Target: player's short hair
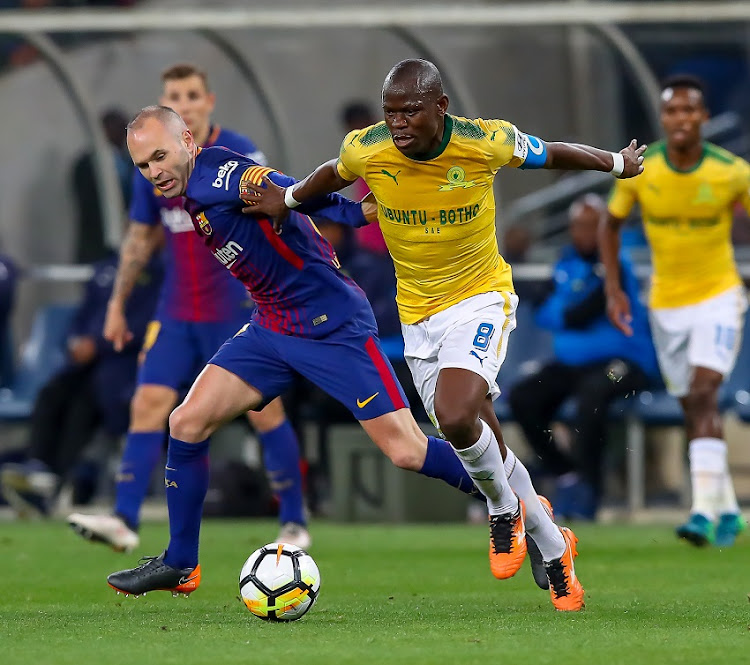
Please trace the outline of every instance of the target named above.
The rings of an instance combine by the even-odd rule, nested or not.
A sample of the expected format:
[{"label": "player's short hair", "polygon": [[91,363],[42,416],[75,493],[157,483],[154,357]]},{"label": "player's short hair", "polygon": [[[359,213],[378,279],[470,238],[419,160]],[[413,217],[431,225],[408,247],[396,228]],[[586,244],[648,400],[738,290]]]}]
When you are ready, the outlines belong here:
[{"label": "player's short hair", "polygon": [[444,94],[441,74],[435,64],[425,59],[407,59],[399,62],[390,70],[383,84],[383,93],[393,85],[399,85],[403,80],[412,81],[414,91],[420,94],[434,93],[440,95]]},{"label": "player's short hair", "polygon": [[162,84],[168,81],[180,80],[194,76],[199,77],[202,81],[207,92],[210,91],[207,73],[202,69],[190,63],[178,63],[169,67],[162,72],[161,77]]},{"label": "player's short hair", "polygon": [[661,84],[661,90],[662,92],[669,89],[683,88],[697,90],[705,101],[706,93],[706,85],[702,79],[692,74],[675,74],[664,79]]},{"label": "player's short hair", "polygon": [[179,114],[169,107],[158,105],[152,105],[144,108],[128,123],[127,128],[128,131],[138,130],[148,118],[154,118],[166,125],[171,125],[175,131],[181,131],[186,128],[184,121]]},{"label": "player's short hair", "polygon": [[601,213],[606,209],[606,205],[602,197],[594,193],[587,193],[572,202],[568,210],[568,218],[570,222],[579,215],[583,209],[589,208]]}]

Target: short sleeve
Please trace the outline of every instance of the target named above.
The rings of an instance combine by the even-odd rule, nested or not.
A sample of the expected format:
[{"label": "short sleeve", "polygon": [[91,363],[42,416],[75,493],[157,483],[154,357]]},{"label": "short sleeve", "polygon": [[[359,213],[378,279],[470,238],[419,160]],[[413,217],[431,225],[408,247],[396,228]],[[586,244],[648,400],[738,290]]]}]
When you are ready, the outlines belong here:
[{"label": "short sleeve", "polygon": [[514,154],[517,131],[513,124],[503,120],[487,120],[479,119],[478,122],[486,134],[486,145],[489,152],[489,166],[495,171],[504,166],[519,167],[524,161]]},{"label": "short sleeve", "polygon": [[633,207],[637,200],[637,186],[633,177],[628,179],[617,179],[610,193],[607,206],[610,214],[617,219],[624,219],[628,217]]},{"label": "short sleeve", "polygon": [[346,135],[342,142],[339,155],[336,166],[340,176],[346,180],[353,181],[363,176],[365,169],[365,156],[364,151],[359,143],[356,139],[363,130],[355,130]]},{"label": "short sleeve", "polygon": [[132,221],[153,226],[160,222],[159,208],[154,191],[154,187],[136,168],[132,183],[132,195],[129,216]]}]

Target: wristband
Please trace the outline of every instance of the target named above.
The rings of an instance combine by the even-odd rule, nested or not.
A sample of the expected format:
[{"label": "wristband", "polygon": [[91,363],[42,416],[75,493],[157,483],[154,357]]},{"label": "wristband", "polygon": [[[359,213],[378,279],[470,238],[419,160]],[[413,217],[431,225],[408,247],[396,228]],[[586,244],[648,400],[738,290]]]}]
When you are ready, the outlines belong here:
[{"label": "wristband", "polygon": [[293,192],[294,186],[290,186],[285,189],[284,196],[284,203],[288,208],[293,209],[299,206],[301,202],[297,201],[293,196]]},{"label": "wristband", "polygon": [[613,167],[610,172],[610,173],[616,177],[618,177],[623,173],[624,169],[624,158],[622,154],[618,152],[612,152],[611,154],[613,158]]}]

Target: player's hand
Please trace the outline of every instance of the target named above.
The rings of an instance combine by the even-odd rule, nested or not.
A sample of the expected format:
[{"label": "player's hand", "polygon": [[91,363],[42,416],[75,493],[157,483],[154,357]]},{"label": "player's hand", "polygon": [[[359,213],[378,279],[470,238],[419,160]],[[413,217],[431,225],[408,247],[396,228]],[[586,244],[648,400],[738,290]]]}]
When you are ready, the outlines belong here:
[{"label": "player's hand", "polygon": [[638,147],[636,139],[633,139],[628,146],[620,151],[620,154],[623,155],[624,163],[623,173],[618,178],[623,179],[630,178],[638,175],[643,172],[644,168],[643,164],[644,156],[647,146],[644,144]]},{"label": "player's hand", "polygon": [[277,234],[281,232],[282,226],[290,211],[284,201],[285,188],[281,187],[272,181],[267,176],[263,176],[261,186],[250,182],[243,182],[241,189],[241,198],[248,205],[242,208],[242,212],[246,214],[261,215],[269,217],[273,220],[274,229]]},{"label": "player's hand", "polygon": [[632,318],[630,303],[629,298],[621,288],[607,290],[607,315],[611,323],[619,330],[628,337],[632,336],[633,332],[631,324]]},{"label": "player's hand", "polygon": [[103,332],[103,337],[112,343],[115,351],[121,352],[127,343],[133,339],[133,335],[128,326],[127,321],[121,306],[111,302],[107,309]]},{"label": "player's hand", "polygon": [[97,353],[96,340],[89,336],[75,336],[68,339],[68,353],[73,362],[79,365],[86,365],[92,362],[96,357]]}]

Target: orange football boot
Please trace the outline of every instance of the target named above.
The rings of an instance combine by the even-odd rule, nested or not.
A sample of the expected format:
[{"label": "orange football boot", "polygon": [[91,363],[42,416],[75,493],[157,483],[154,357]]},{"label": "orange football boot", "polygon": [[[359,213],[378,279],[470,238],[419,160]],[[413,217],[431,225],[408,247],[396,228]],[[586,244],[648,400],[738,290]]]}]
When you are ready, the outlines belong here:
[{"label": "orange football boot", "polygon": [[518,502],[519,506],[516,512],[489,516],[490,538],[489,555],[491,572],[497,579],[506,579],[512,577],[520,569],[526,556],[527,550],[525,524],[525,508],[523,503],[519,498]]},{"label": "orange football boot", "polygon": [[565,550],[561,557],[544,563],[549,582],[551,599],[554,606],[558,611],[578,611],[584,608],[584,590],[575,573],[574,560],[578,554],[576,546],[578,540],[574,533],[568,527],[559,527],[565,541]]}]

